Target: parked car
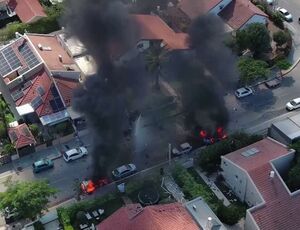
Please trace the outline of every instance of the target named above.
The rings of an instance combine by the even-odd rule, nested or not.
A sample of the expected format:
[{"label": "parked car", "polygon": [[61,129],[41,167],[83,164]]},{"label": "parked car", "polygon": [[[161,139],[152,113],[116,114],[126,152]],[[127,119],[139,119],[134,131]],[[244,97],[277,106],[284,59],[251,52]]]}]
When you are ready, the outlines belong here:
[{"label": "parked car", "polygon": [[114,179],[120,179],[128,176],[134,174],[137,170],[135,165],[131,163],[132,164],[123,165],[119,167],[112,171],[112,176],[113,174]]},{"label": "parked car", "polygon": [[278,7],[276,10],[282,15],[285,20],[289,22],[292,21],[293,18],[291,14],[284,8]]},{"label": "parked car", "polygon": [[54,164],[52,160],[48,159],[42,159],[38,161],[37,161],[32,164],[33,171],[34,173],[38,173],[45,170],[50,169],[54,167]]},{"label": "parked car", "polygon": [[300,108],[300,98],[296,98],[290,101],[286,104],[286,109],[290,111]]},{"label": "parked car", "polygon": [[63,157],[66,162],[72,161],[83,157],[87,156],[88,152],[86,148],[84,147],[76,147],[78,148],[71,149],[63,153]]},{"label": "parked car", "polygon": [[175,146],[172,150],[172,154],[176,156],[177,156],[188,153],[192,150],[192,146],[188,143],[187,142],[180,144],[180,145],[177,149]]},{"label": "parked car", "polygon": [[278,78],[275,78],[271,80],[265,82],[265,85],[269,88],[275,88],[279,86],[280,86],[281,82]]},{"label": "parked car", "polygon": [[253,90],[249,87],[244,87],[237,89],[235,92],[235,96],[238,98],[242,98],[250,95],[253,94]]}]

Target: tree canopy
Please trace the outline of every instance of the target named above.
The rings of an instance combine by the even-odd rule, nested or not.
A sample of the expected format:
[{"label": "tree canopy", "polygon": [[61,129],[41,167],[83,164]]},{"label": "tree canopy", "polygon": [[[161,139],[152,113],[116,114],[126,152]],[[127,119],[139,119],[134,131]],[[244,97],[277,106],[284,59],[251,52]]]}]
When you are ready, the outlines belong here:
[{"label": "tree canopy", "polygon": [[240,49],[243,50],[248,49],[253,52],[254,57],[255,56],[259,56],[261,54],[270,50],[271,46],[270,44],[271,40],[269,33],[265,25],[261,23],[253,23],[245,28],[245,29],[238,31],[236,35],[237,43]]},{"label": "tree canopy", "polygon": [[56,193],[56,189],[50,187],[46,181],[36,181],[32,182],[22,182],[10,183],[8,186],[7,191],[0,193],[0,209],[2,210],[9,206],[10,210],[16,209],[20,217],[34,219],[36,216],[41,214],[43,210],[47,210],[47,206],[50,197]]},{"label": "tree canopy", "polygon": [[282,31],[277,31],[279,32],[275,32],[273,35],[273,39],[276,43],[276,46],[281,46],[287,42],[289,37],[289,36],[286,32]]},{"label": "tree canopy", "polygon": [[247,85],[254,82],[256,80],[260,78],[266,78],[269,73],[268,64],[264,61],[260,60],[256,60],[252,58],[241,58],[238,63],[238,68],[240,72],[240,80],[243,84]]}]

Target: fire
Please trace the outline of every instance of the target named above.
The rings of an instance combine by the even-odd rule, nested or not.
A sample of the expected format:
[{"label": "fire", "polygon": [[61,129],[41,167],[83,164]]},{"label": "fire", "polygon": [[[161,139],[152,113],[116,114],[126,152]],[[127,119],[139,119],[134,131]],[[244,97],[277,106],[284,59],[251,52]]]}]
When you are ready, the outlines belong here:
[{"label": "fire", "polygon": [[208,133],[204,130],[201,130],[200,133],[200,137],[205,138],[206,138],[207,134]]},{"label": "fire", "polygon": [[95,187],[94,183],[90,180],[89,179],[86,190],[88,192],[86,193],[91,193],[95,191],[96,188]]},{"label": "fire", "polygon": [[87,194],[91,194],[98,188],[108,184],[109,182],[107,178],[104,178],[100,179],[96,181],[90,180],[86,180],[82,181],[80,187],[81,185],[81,189],[83,193]]}]

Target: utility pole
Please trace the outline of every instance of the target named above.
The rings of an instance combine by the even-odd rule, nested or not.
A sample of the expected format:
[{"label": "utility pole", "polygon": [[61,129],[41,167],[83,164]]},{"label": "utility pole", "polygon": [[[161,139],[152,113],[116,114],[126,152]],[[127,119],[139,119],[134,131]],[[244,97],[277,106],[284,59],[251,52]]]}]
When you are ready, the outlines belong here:
[{"label": "utility pole", "polygon": [[171,165],[171,145],[169,142],[168,149],[168,157],[169,165]]}]

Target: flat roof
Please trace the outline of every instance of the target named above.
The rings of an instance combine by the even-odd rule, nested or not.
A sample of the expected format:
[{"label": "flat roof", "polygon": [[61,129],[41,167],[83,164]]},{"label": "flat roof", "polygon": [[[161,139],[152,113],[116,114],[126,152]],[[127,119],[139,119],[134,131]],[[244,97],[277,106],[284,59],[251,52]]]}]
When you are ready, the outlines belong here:
[{"label": "flat roof", "polygon": [[96,74],[97,70],[97,66],[93,58],[89,55],[85,55],[80,57],[74,58],[75,63],[77,64],[80,69],[84,74],[86,76],[88,76]]},{"label": "flat roof", "polygon": [[274,126],[287,136],[289,138],[292,140],[296,138],[300,137],[300,113],[293,116],[287,118],[283,120],[276,122],[272,124]]},{"label": "flat roof", "polygon": [[[210,208],[207,204],[202,198],[203,197],[199,197],[186,203],[185,204],[186,207],[188,211],[193,218],[194,220],[201,228],[206,229],[210,226],[211,228],[209,229],[220,230],[225,230],[227,229],[218,218],[215,214]],[[207,222],[209,217],[211,217],[212,218],[211,223]]]}]

